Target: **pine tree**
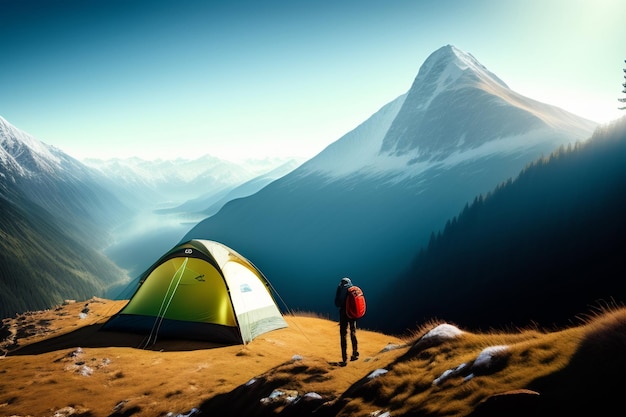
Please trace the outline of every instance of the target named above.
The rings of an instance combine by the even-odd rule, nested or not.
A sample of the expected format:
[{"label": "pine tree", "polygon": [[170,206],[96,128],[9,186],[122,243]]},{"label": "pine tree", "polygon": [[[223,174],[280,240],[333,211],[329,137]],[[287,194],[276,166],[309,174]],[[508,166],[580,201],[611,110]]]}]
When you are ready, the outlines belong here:
[{"label": "pine tree", "polygon": [[[617,100],[623,103],[626,103],[626,97],[622,98],[618,98]],[[623,83],[621,86],[625,88],[621,92],[626,94],[626,83]],[[626,106],[622,107],[618,107],[618,109],[622,110],[626,110]],[[624,68],[624,79],[626,79],[626,68]],[[626,62],[626,59],[623,61]]]}]

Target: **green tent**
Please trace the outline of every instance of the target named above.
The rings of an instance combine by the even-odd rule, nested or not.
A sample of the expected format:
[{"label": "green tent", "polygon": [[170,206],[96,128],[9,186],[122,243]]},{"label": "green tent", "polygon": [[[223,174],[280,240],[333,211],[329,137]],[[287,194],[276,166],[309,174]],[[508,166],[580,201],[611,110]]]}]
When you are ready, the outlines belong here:
[{"label": "green tent", "polygon": [[176,246],[163,256],[144,273],[136,291],[124,308],[105,323],[103,330],[131,332],[149,335],[149,340],[159,337],[203,340],[221,343],[247,343],[261,334],[287,326],[272,295],[269,281],[252,263],[232,249],[218,242],[206,240],[192,240]]}]

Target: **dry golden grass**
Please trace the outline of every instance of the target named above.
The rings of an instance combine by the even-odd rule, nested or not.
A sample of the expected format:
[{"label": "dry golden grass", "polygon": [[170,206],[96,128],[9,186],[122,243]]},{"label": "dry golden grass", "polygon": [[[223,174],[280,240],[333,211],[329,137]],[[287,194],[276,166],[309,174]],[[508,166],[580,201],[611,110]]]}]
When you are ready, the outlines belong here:
[{"label": "dry golden grass", "polygon": [[[68,304],[54,310],[30,313],[4,322],[4,328],[12,332],[0,346],[8,354],[0,359],[0,416],[161,416],[183,414],[195,407],[202,415],[231,416],[379,416],[460,416],[531,415],[535,416],[576,415],[589,409],[592,415],[604,415],[620,404],[626,372],[626,309],[618,307],[600,309],[582,318],[580,325],[545,332],[537,328],[472,333],[437,320],[425,323],[404,338],[363,330],[359,331],[361,358],[345,367],[335,366],[340,355],[337,323],[311,313],[297,313],[286,317],[289,327],[264,334],[247,345],[222,346],[190,341],[159,340],[147,349],[141,349],[142,336],[99,331],[101,324],[124,305],[123,301],[93,299],[83,303]],[[425,336],[431,329],[454,329],[461,333],[451,338],[445,333],[431,337]],[[79,314],[86,306],[89,310],[87,318],[80,319]]]}]

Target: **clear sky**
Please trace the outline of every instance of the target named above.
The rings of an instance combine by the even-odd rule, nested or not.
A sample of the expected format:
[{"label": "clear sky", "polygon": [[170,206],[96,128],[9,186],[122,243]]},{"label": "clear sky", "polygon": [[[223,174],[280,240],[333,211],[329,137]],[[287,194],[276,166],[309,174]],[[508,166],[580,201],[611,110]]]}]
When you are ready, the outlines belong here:
[{"label": "clear sky", "polygon": [[0,0],[0,115],[15,126],[77,158],[93,157],[192,158],[207,154],[233,160],[248,157],[281,156],[311,157],[365,120],[391,100],[408,91],[423,61],[435,50],[449,43],[471,54],[517,92],[602,123],[626,114],[617,110],[626,58],[626,4],[621,0],[259,0],[244,1],[168,0]]}]

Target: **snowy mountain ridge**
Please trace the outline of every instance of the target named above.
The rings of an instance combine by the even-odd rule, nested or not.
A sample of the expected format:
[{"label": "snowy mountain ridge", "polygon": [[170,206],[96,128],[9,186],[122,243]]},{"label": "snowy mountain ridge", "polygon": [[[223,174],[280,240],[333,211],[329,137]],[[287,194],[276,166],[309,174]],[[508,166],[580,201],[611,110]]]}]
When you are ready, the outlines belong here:
[{"label": "snowy mountain ridge", "polygon": [[[423,101],[416,109],[427,108],[433,99],[439,94],[446,89],[461,81],[461,85],[474,84],[478,82],[488,85],[498,86],[502,88],[508,88],[507,84],[505,83],[478,61],[474,56],[459,49],[451,45],[443,47],[431,54],[421,67],[413,84],[415,86],[419,86],[423,85]],[[464,80],[462,78],[464,74],[472,75]]]},{"label": "snowy mountain ridge", "polygon": [[8,174],[24,176],[35,175],[42,171],[52,174],[62,171],[70,172],[65,165],[69,164],[85,171],[85,166],[94,169],[108,178],[151,187],[157,187],[161,184],[190,183],[209,179],[211,184],[218,184],[226,188],[239,185],[256,177],[267,173],[287,163],[293,162],[294,158],[269,158],[246,161],[240,164],[207,155],[194,159],[157,160],[151,161],[135,157],[104,160],[89,158],[79,162],[55,147],[41,141],[16,127],[0,115],[0,164],[6,168],[0,175],[4,176]]},{"label": "snowy mountain ridge", "polygon": [[573,140],[584,140],[595,125],[563,110],[525,97],[509,89],[507,85],[472,56],[451,45],[446,45],[431,54],[421,67],[409,91],[381,108],[377,113],[303,165],[300,174],[315,173],[334,179],[354,175],[382,177],[394,182],[417,176],[434,167],[448,167],[496,153],[508,153],[535,147],[555,148]]},{"label": "snowy mountain ridge", "polygon": [[143,207],[146,203],[155,204],[160,207],[174,207],[202,196],[215,196],[221,193],[226,193],[234,188],[287,163],[294,161],[282,158],[272,158],[247,161],[241,164],[225,160],[209,155],[205,155],[195,159],[188,159],[180,158],[173,160],[145,160],[137,157],[127,158],[116,158],[107,160],[87,159],[82,161],[88,166],[96,170],[105,177],[112,181],[113,187],[119,190],[126,190],[126,196],[121,198],[141,201]]},{"label": "snowy mountain ridge", "polygon": [[247,161],[243,163],[235,163],[206,154],[195,159],[178,158],[171,160],[158,159],[154,160],[146,160],[138,157],[120,158],[115,158],[104,160],[92,158],[86,158],[82,162],[100,171],[108,176],[123,178],[130,180],[140,178],[147,183],[155,183],[176,179],[188,182],[202,176],[208,172],[213,172],[215,176],[221,177],[230,182],[237,184],[270,171],[291,160],[287,158],[270,158]]},{"label": "snowy mountain ridge", "polygon": [[54,148],[43,143],[32,136],[10,124],[7,120],[0,116],[0,163],[7,168],[11,168],[0,174],[4,176],[8,173],[13,173],[22,176],[33,175],[36,171],[41,170],[51,173],[61,169],[61,160],[59,156],[59,151]]},{"label": "snowy mountain ridge", "polygon": [[[74,222],[86,221],[92,225],[113,221],[127,209],[104,188],[104,179],[99,174],[62,151],[41,141],[14,126],[0,115],[0,183],[3,197],[21,195],[31,202],[37,204],[53,215]],[[82,218],[73,217],[80,213]]]},{"label": "snowy mountain ridge", "polygon": [[397,158],[378,158],[382,139],[404,102],[407,95],[402,95],[383,107],[370,118],[335,142],[328,146],[319,154],[312,159],[304,163],[301,167],[302,173],[316,173],[331,177],[343,177],[361,171],[373,173],[391,171],[397,168],[398,163]]},{"label": "snowy mountain ridge", "polygon": [[170,160],[145,160],[137,157],[123,158],[116,158],[104,160],[89,158],[82,160],[85,164],[97,169],[107,176],[129,181],[141,181],[153,185],[163,182],[176,181],[189,182],[205,173],[210,169],[220,168],[220,170],[227,170],[236,175],[235,182],[242,179],[246,179],[250,174],[239,169],[236,165],[211,156],[206,155],[193,160],[182,159]]}]

